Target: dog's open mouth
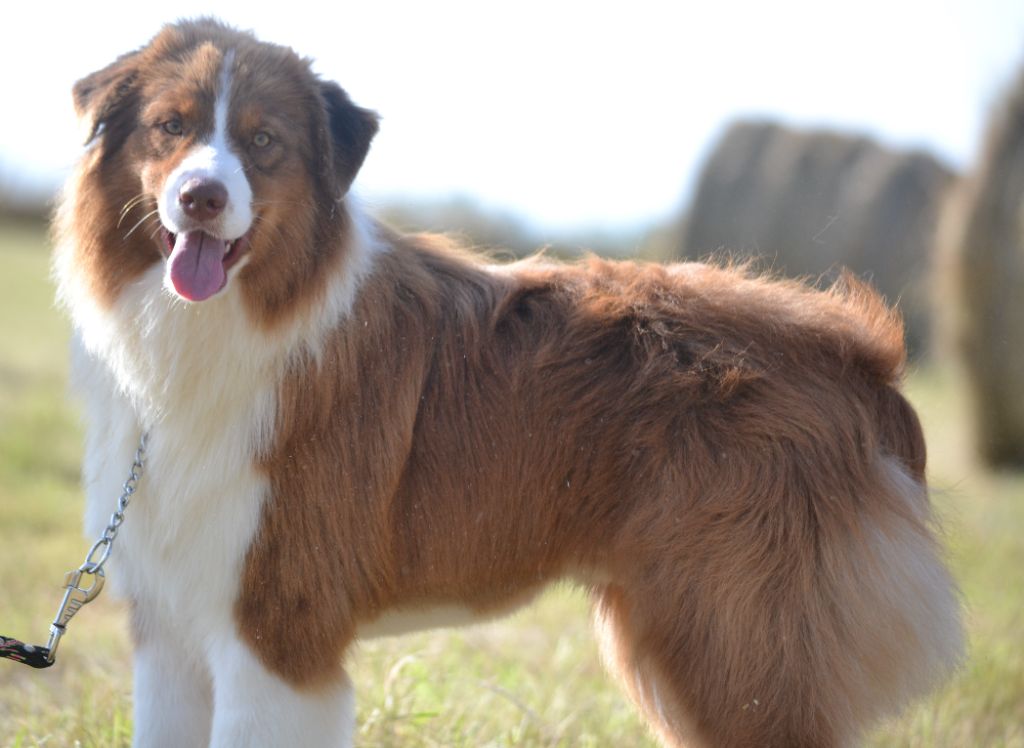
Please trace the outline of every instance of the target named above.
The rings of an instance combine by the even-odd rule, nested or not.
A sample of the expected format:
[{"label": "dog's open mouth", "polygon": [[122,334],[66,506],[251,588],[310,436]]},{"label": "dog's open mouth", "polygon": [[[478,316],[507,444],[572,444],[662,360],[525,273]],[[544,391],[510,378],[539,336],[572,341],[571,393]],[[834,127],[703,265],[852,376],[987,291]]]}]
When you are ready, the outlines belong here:
[{"label": "dog's open mouth", "polygon": [[226,285],[228,272],[249,249],[248,233],[234,240],[223,240],[199,229],[175,234],[163,228],[164,245],[167,256],[169,278],[176,292],[188,301],[202,301],[214,295]]}]

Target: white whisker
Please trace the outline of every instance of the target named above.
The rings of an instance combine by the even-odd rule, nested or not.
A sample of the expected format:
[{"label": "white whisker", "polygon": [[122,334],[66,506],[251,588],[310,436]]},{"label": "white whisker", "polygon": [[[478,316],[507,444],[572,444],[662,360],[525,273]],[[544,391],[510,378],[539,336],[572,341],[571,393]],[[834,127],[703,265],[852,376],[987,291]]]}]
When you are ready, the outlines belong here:
[{"label": "white whisker", "polygon": [[159,211],[155,209],[150,212],[144,215],[128,232],[123,238],[123,239],[127,240],[135,230],[148,220],[158,215]]},{"label": "white whisker", "polygon": [[127,202],[123,207],[119,215],[119,219],[115,228],[119,228],[129,213],[136,207],[146,201],[150,197],[145,193],[140,193]]}]

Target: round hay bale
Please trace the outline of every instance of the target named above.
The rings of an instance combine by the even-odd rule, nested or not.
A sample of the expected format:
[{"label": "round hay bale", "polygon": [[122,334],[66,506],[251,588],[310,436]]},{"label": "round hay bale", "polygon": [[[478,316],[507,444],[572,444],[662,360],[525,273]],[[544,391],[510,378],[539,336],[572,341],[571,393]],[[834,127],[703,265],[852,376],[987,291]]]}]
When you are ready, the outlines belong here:
[{"label": "round hay bale", "polygon": [[944,327],[961,362],[971,393],[978,451],[987,464],[1024,467],[1024,69],[991,115],[981,152],[973,170],[961,180],[945,204],[939,237],[943,263],[937,302],[949,324]]},{"label": "round hay bale", "polygon": [[697,257],[721,250],[762,257],[775,269],[790,275],[816,277],[844,266],[871,281],[892,302],[899,302],[907,322],[910,349],[920,353],[929,337],[928,277],[930,251],[941,198],[953,174],[933,157],[919,152],[902,153],[883,148],[869,139],[821,131],[802,132],[766,122],[738,122],[727,130],[705,163],[687,219],[682,249],[685,256]]}]

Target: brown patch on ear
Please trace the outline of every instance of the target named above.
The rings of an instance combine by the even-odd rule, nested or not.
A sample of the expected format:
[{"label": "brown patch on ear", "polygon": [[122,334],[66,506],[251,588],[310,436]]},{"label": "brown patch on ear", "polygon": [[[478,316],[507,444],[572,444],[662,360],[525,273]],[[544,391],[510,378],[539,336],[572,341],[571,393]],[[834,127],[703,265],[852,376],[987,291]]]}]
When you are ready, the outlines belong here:
[{"label": "brown patch on ear", "polygon": [[[91,74],[75,83],[72,90],[76,113],[80,118],[88,121],[88,133],[85,144],[92,142],[104,127],[110,131],[122,119],[118,115],[132,108],[136,102],[139,52],[133,52],[122,56],[108,66]],[[123,124],[110,133],[112,143],[121,144],[131,127]]]},{"label": "brown patch on ear", "polygon": [[321,153],[330,154],[330,160],[323,164],[324,171],[333,176],[332,183],[334,196],[339,199],[346,194],[368,153],[370,144],[378,129],[379,118],[375,112],[356,106],[342,88],[333,82],[321,82],[320,92],[327,114],[327,131],[322,135],[327,141]]}]

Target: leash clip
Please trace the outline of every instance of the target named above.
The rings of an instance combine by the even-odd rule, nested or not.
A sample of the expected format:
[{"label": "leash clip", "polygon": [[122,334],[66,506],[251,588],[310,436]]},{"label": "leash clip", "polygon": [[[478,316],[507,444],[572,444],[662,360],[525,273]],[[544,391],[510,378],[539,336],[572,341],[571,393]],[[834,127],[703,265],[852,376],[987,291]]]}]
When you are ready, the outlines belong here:
[{"label": "leash clip", "polygon": [[[65,593],[56,615],[50,627],[50,636],[47,646],[47,661],[52,664],[61,638],[65,632],[68,622],[83,606],[97,597],[103,586],[105,579],[102,569],[98,568],[92,570],[85,568],[80,568],[67,573],[65,577]],[[91,583],[83,584],[83,577],[91,577]]]}]

